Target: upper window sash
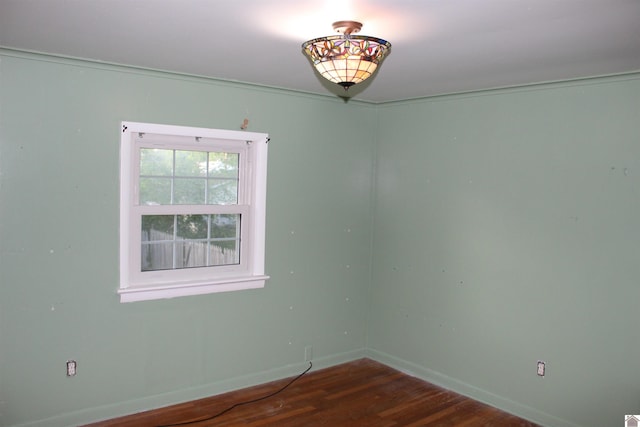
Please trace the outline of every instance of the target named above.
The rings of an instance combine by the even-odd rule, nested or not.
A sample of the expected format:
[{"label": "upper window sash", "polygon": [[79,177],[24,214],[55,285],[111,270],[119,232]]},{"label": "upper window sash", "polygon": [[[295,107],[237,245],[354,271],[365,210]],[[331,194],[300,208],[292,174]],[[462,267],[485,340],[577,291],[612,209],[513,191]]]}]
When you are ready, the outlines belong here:
[{"label": "upper window sash", "polygon": [[[138,133],[133,139],[132,149],[133,163],[132,177],[135,177],[135,184],[131,202],[133,206],[140,205],[140,179],[141,149],[168,149],[168,143],[172,149],[188,151],[211,152],[220,151],[237,154],[239,158],[238,167],[238,185],[237,204],[248,204],[251,197],[251,176],[249,176],[250,154],[250,142],[221,140],[199,137],[168,137],[164,135]],[[175,181],[175,170],[173,175],[167,175],[165,179],[171,179]],[[176,203],[168,203],[162,205],[180,205]],[[194,179],[203,179],[203,177],[194,177]],[[211,148],[214,143],[216,148]],[[177,178],[184,179],[184,177]]]}]

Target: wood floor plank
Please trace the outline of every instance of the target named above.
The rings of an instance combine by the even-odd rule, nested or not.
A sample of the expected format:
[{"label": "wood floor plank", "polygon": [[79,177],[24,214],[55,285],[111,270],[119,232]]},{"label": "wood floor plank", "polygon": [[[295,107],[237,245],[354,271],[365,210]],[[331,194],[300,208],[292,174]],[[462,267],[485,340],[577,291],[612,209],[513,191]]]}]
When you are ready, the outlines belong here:
[{"label": "wood floor plank", "polygon": [[[435,427],[443,426],[453,427],[537,427],[535,424],[481,403],[407,375],[369,359],[363,359],[337,366],[307,373],[277,395],[248,404],[241,404],[228,411],[233,405],[267,396],[288,384],[292,379],[286,379],[191,402],[91,424],[84,427],[157,427],[193,421],[200,421],[184,425],[194,427],[226,427],[237,426],[260,427]],[[210,418],[224,411],[222,416]]]}]

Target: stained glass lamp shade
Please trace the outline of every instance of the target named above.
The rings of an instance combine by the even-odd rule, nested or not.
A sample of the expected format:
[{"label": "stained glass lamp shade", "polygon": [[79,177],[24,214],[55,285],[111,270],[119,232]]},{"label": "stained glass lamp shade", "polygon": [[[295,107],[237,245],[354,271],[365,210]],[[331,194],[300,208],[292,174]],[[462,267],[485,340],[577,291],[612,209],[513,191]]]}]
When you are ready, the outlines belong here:
[{"label": "stained glass lamp shade", "polygon": [[371,76],[389,52],[392,45],[387,41],[379,38],[364,36],[357,36],[351,35],[361,29],[362,24],[354,21],[338,21],[333,24],[333,29],[343,34],[318,38],[305,42],[302,46],[304,52],[311,60],[315,68],[324,78],[341,86],[346,90],[350,87],[365,80]]}]

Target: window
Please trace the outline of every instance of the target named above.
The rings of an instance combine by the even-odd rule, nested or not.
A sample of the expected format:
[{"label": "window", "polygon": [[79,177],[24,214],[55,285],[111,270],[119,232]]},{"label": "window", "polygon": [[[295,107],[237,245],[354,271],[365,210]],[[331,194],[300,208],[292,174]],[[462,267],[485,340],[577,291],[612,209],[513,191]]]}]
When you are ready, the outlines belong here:
[{"label": "window", "polygon": [[127,122],[122,122],[120,173],[120,302],[129,302],[263,287],[267,278],[264,272],[267,143],[268,134]]}]

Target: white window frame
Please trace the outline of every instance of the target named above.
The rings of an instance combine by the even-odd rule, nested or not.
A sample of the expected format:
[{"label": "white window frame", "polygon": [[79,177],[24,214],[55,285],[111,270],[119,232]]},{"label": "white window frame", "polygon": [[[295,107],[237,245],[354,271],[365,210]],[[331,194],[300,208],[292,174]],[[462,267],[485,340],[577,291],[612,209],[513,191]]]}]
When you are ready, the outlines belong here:
[{"label": "white window frame", "polygon": [[[264,272],[265,248],[266,192],[268,134],[249,132],[130,122],[122,122],[120,154],[120,285],[118,291],[121,303],[260,288],[264,287],[268,277]],[[139,154],[142,147],[153,147],[169,149],[193,149],[205,151],[223,150],[240,153],[239,199],[237,205],[177,205],[143,206],[138,203]],[[141,272],[141,221],[143,214],[173,214],[200,213],[241,213],[240,265],[205,267]]]}]

